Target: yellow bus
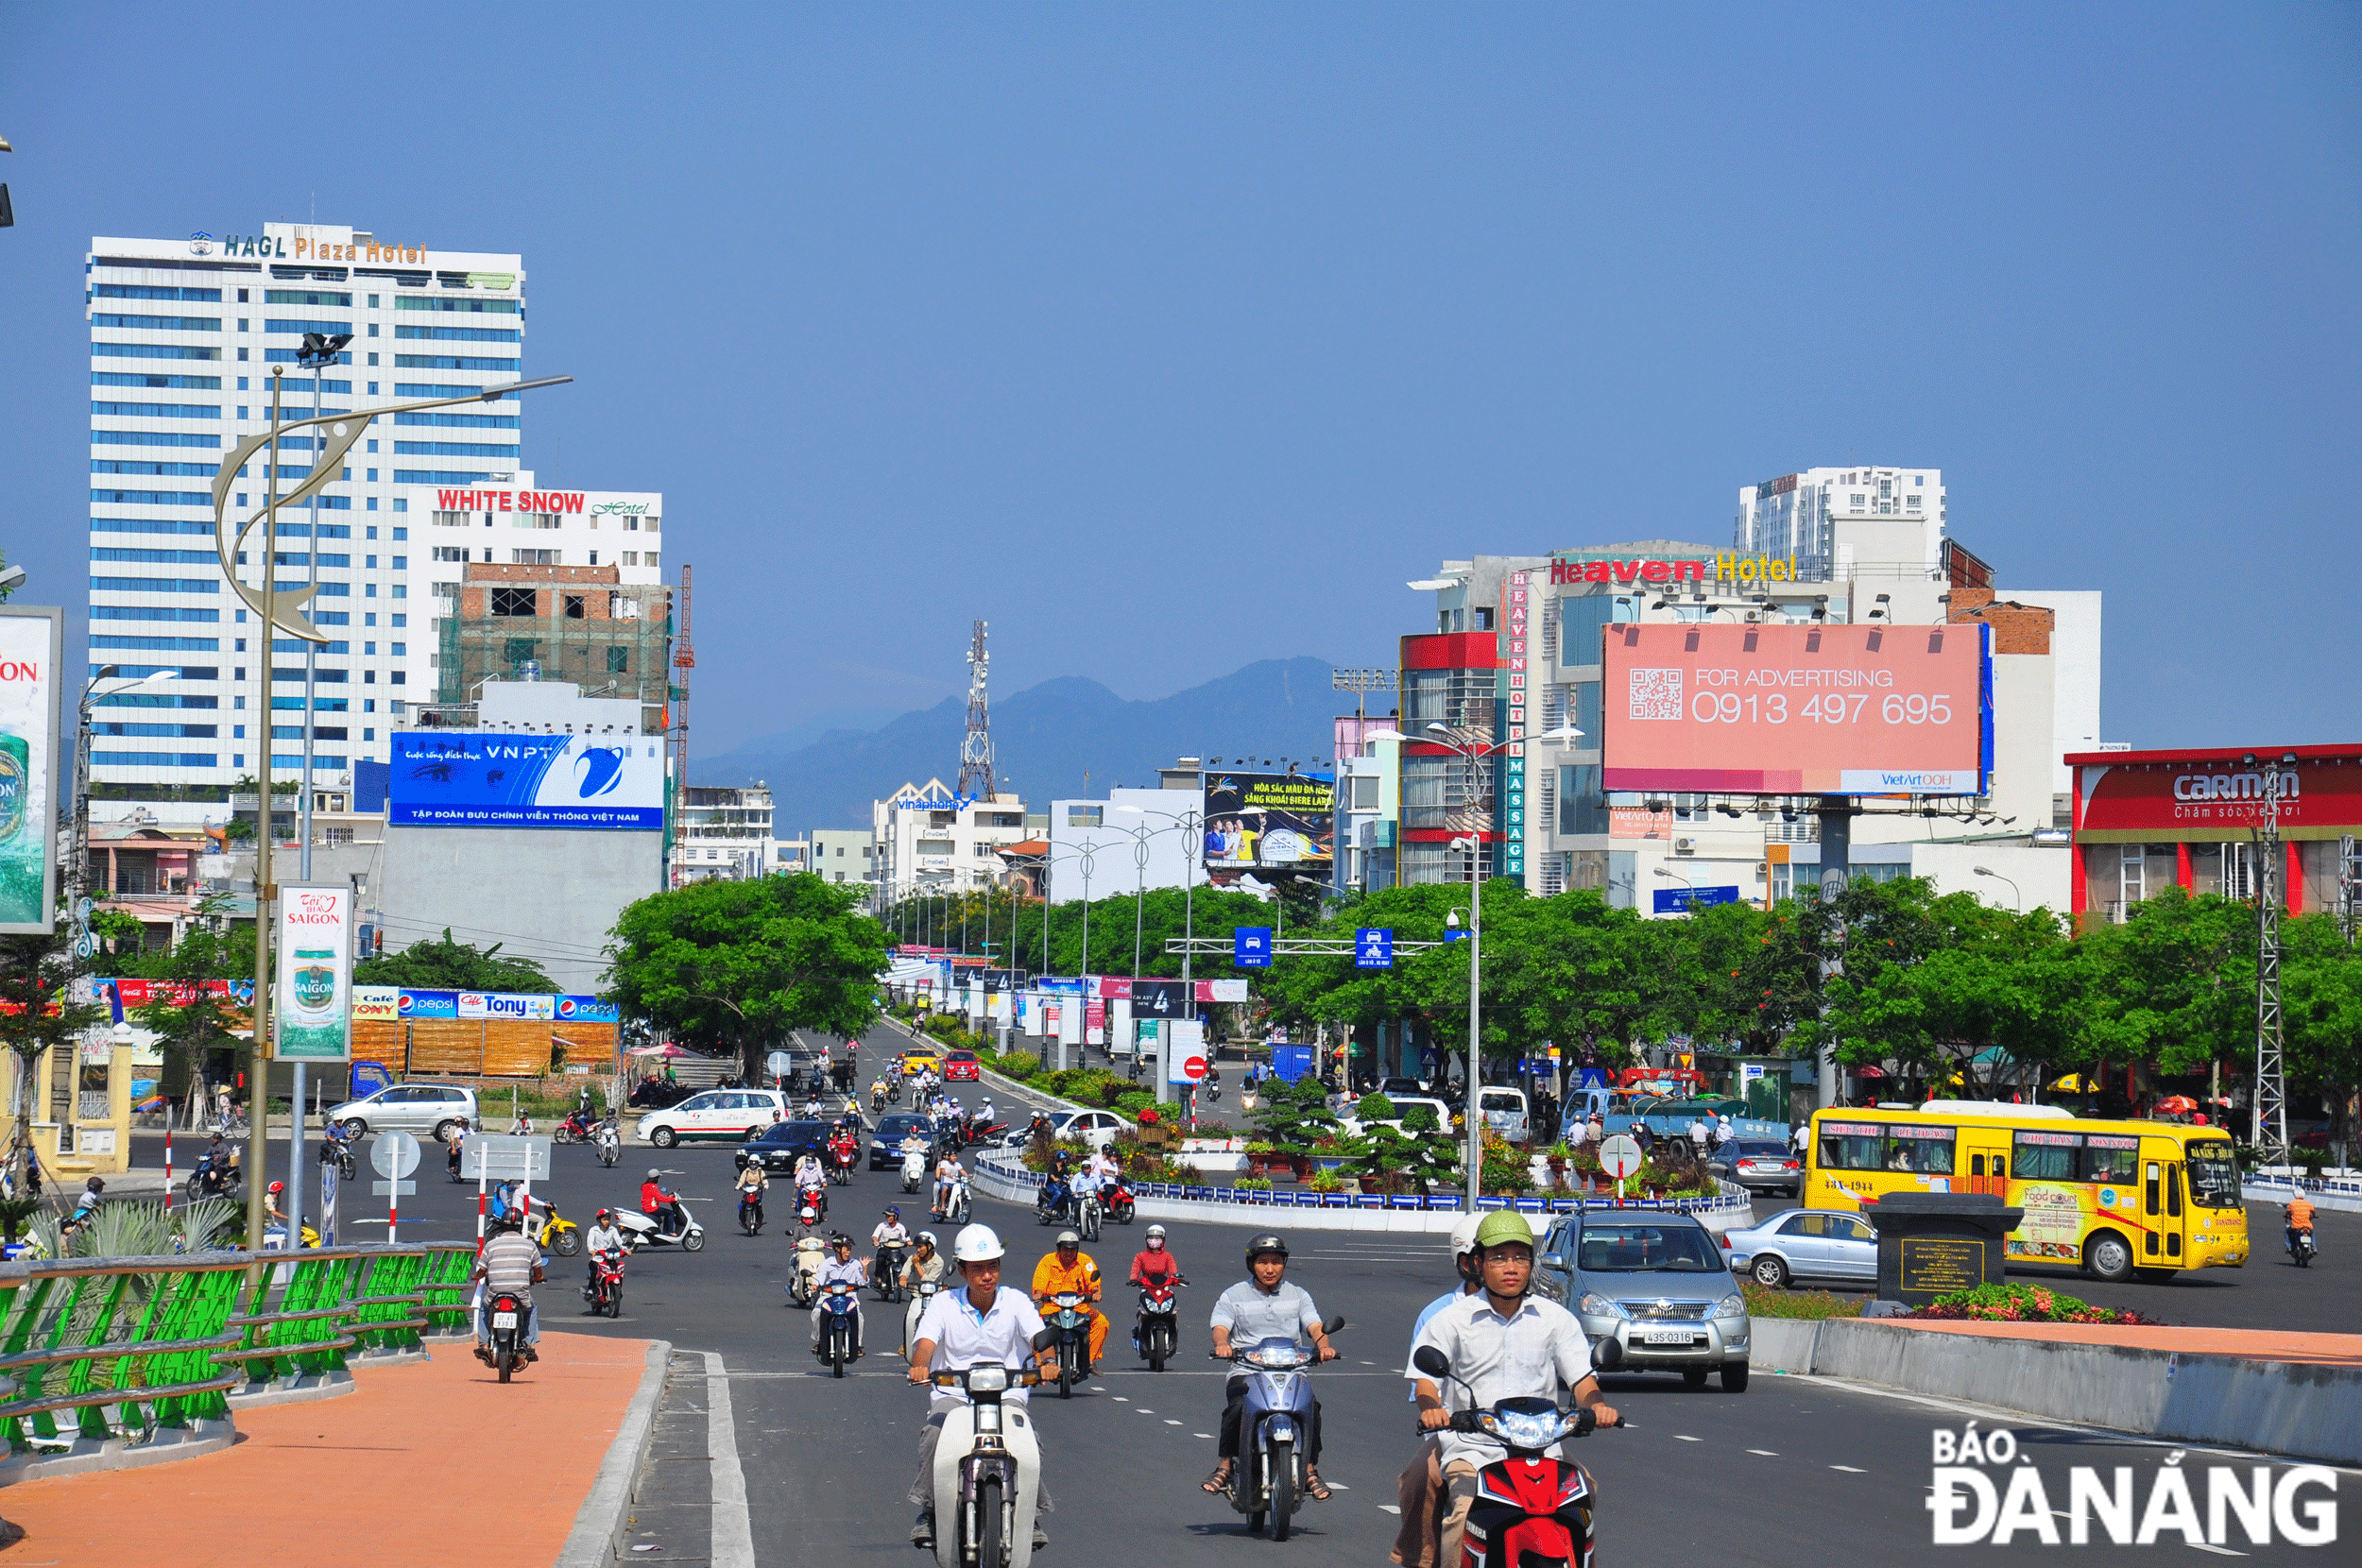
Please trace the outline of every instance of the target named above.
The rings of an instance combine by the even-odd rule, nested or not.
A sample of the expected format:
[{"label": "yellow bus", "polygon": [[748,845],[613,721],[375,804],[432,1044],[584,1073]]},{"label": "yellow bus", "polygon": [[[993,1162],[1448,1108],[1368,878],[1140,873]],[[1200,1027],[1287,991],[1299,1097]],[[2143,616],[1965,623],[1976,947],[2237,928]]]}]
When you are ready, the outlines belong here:
[{"label": "yellow bus", "polygon": [[2101,1281],[2160,1280],[2182,1269],[2244,1266],[2251,1249],[2232,1141],[2223,1128],[2077,1118],[2061,1107],[1935,1099],[1920,1109],[1829,1110],[1813,1115],[1803,1202],[1816,1207],[1854,1207],[1894,1192],[1989,1193],[2026,1212],[2006,1251],[2011,1263],[2077,1267]]}]

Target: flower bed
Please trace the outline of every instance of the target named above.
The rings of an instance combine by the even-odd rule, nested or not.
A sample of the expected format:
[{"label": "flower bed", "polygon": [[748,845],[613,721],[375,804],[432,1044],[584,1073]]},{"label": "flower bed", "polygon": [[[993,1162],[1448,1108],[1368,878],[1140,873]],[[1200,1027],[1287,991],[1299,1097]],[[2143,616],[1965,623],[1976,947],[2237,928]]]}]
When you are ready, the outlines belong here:
[{"label": "flower bed", "polygon": [[1954,1293],[1905,1316],[1918,1320],[2079,1323],[2161,1326],[2161,1321],[2136,1311],[2099,1307],[2045,1287],[2017,1283],[1981,1286],[1970,1291]]}]

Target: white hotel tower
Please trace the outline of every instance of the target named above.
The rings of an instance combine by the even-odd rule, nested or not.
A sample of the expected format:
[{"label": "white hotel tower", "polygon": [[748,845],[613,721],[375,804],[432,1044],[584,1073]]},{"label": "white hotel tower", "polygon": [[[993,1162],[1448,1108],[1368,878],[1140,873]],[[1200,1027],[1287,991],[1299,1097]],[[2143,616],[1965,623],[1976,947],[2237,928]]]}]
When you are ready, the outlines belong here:
[{"label": "white hotel tower", "polygon": [[[301,640],[277,639],[272,715],[252,712],[261,632],[223,585],[214,541],[209,485],[225,452],[268,426],[272,368],[283,366],[282,418],[313,413],[313,377],[294,366],[302,332],[351,333],[351,342],[319,379],[320,412],[467,392],[522,377],[525,276],[520,255],[435,250],[334,225],[265,224],[254,233],[200,233],[172,240],[94,237],[87,261],[86,306],[92,339],[90,672],[113,664],[126,678],[168,670],[169,677],[96,699],[92,763],[95,822],[144,810],[164,825],[222,820],[233,780],[270,769],[282,781],[300,772],[304,724],[312,725],[315,784],[342,793],[354,762],[385,759],[391,731],[408,726],[408,709],[436,700],[436,614],[450,615],[465,559],[622,566],[625,583],[662,581],[654,539],[587,537],[601,502],[660,528],[659,495],[589,493],[580,517],[539,518],[529,553],[476,527],[464,551],[435,531],[437,497],[452,490],[524,493],[536,486],[521,464],[522,399],[397,415],[351,450],[343,472],[305,507],[284,510],[269,550],[278,588],[319,581],[311,618],[328,636],[307,690]],[[264,503],[265,485],[259,453],[232,489],[231,518],[240,520]],[[311,438],[302,433],[282,441],[282,490],[307,475]],[[242,558],[259,572],[266,544],[257,527]]]}]

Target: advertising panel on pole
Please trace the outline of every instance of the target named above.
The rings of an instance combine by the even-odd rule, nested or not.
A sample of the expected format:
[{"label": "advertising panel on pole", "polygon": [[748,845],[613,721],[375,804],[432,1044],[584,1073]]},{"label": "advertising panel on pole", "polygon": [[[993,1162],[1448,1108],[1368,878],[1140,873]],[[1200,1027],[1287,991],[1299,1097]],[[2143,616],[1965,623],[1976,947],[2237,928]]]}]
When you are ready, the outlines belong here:
[{"label": "advertising panel on pole", "polygon": [[1243,979],[1224,979],[1194,981],[1195,1000],[1202,1003],[1243,1003],[1248,1000],[1248,981]]},{"label": "advertising panel on pole", "polygon": [[1683,913],[1692,909],[1740,902],[1740,890],[1735,885],[1703,887],[1683,887],[1654,890],[1652,894],[1652,913]]},{"label": "advertising panel on pole", "polygon": [[350,1061],[351,953],[351,885],[311,885],[282,883],[277,927],[279,975],[273,1000],[274,1057],[282,1061],[339,1062]]},{"label": "advertising panel on pole", "polygon": [[398,731],[393,735],[388,790],[388,824],[406,827],[659,830],[663,827],[665,783],[661,741],[645,737],[601,737],[494,732]]},{"label": "advertising panel on pole", "polygon": [[1207,773],[1204,788],[1204,862],[1209,873],[1297,868],[1319,871],[1332,863],[1336,789],[1332,776],[1322,775]]},{"label": "advertising panel on pole", "polygon": [[616,1002],[589,996],[573,995],[561,995],[555,997],[555,1014],[557,1022],[615,1023],[620,1021],[620,1009]]},{"label": "advertising panel on pole", "polygon": [[2278,819],[2284,834],[2301,837],[2332,836],[2362,821],[2362,771],[2341,758],[2298,755],[2296,762],[2279,761],[2275,753],[2251,762],[2243,756],[2192,756],[2124,754],[2077,754],[2079,833],[2152,833],[2162,840],[2219,838],[2244,839],[2267,820],[2271,775],[2278,775]]},{"label": "advertising panel on pole", "polygon": [[1168,1038],[1164,1053],[1166,1082],[1180,1084],[1194,1084],[1205,1077],[1208,1065],[1204,1044],[1204,1027],[1193,1020],[1174,1020],[1167,1026]]},{"label": "advertising panel on pole", "polygon": [[1602,787],[1609,792],[1972,795],[1985,793],[1992,765],[1993,731],[1990,628],[1980,623],[1933,626],[1622,623],[1604,629]]},{"label": "advertising panel on pole", "polygon": [[351,989],[351,1017],[356,1021],[398,1021],[402,1015],[400,1003],[401,988],[388,986],[356,986]]},{"label": "advertising panel on pole", "polygon": [[54,929],[57,889],[56,779],[60,758],[62,680],[62,611],[53,607],[0,606],[0,932],[12,934],[49,933]]}]

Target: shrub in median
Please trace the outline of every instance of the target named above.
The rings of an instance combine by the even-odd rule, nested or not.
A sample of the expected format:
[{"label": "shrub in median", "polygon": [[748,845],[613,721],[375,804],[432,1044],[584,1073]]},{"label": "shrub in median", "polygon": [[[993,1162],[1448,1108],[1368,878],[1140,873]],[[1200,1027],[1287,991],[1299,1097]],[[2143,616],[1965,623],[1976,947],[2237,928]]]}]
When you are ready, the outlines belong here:
[{"label": "shrub in median", "polygon": [[2044,1287],[2019,1283],[1987,1284],[1971,1290],[1949,1295],[1907,1315],[1920,1320],[2085,1323],[2126,1325],[2159,1325],[2161,1321],[2136,1311],[2100,1307]]}]

